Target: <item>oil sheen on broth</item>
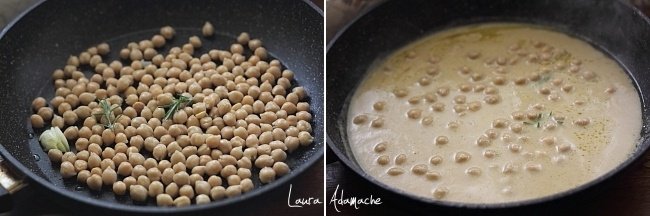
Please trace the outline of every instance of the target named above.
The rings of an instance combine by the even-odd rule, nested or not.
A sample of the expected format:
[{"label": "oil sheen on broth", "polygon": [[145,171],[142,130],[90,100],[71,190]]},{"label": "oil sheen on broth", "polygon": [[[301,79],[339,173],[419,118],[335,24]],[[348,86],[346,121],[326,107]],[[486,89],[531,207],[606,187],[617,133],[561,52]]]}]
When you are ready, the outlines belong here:
[{"label": "oil sheen on broth", "polygon": [[531,199],[564,191],[585,183],[611,170],[628,158],[638,143],[641,126],[640,100],[631,80],[617,63],[585,42],[560,33],[529,25],[500,23],[492,23],[462,27],[440,32],[410,44],[394,53],[374,66],[354,94],[348,110],[347,129],[351,150],[362,168],[381,182],[413,194],[434,199],[468,203],[499,203]]}]

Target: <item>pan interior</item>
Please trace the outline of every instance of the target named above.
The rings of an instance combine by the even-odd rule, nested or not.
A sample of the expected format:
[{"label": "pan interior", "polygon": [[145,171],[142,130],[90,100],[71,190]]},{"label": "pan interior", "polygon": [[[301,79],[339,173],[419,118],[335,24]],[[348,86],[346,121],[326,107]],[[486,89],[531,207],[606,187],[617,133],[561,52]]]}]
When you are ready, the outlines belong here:
[{"label": "pan interior", "polygon": [[[252,38],[260,38],[272,57],[281,61],[285,67],[294,71],[296,79],[295,85],[303,86],[308,92],[311,111],[314,143],[307,147],[302,147],[288,155],[287,163],[294,171],[277,182],[257,188],[243,197],[250,197],[260,193],[262,188],[276,187],[297,175],[320,158],[323,153],[323,114],[322,55],[323,38],[322,31],[323,17],[307,2],[263,1],[209,1],[191,0],[179,5],[177,1],[157,1],[148,0],[133,2],[120,1],[64,2],[44,2],[23,17],[5,32],[0,42],[0,86],[2,90],[0,106],[5,113],[1,116],[0,139],[8,155],[19,161],[18,168],[39,184],[79,201],[113,207],[119,210],[155,210],[141,205],[133,205],[128,196],[115,196],[108,187],[99,192],[91,192],[73,178],[63,180],[59,173],[57,165],[52,165],[38,143],[38,131],[33,131],[29,125],[30,105],[33,98],[40,96],[50,99],[55,95],[51,75],[55,69],[63,67],[69,55],[75,55],[98,43],[107,42],[111,47],[110,60],[115,60],[121,48],[126,47],[128,42],[149,39],[163,26],[170,25],[176,28],[176,37],[169,41],[161,53],[165,53],[170,47],[185,44],[189,36],[196,35],[201,38],[204,45],[194,53],[204,53],[211,49],[228,49],[240,32],[248,32]],[[201,26],[208,20],[216,27],[214,38],[206,39],[201,36]],[[200,208],[204,209],[234,202],[243,199],[227,199],[222,202],[215,202]],[[253,179],[256,186],[262,185],[256,178],[257,173],[253,171]],[[88,68],[84,72],[88,78],[92,73]],[[150,201],[147,205],[156,205]]]},{"label": "pan interior", "polygon": [[[650,144],[647,140],[650,121],[647,105],[648,77],[643,75],[650,66],[647,62],[635,61],[637,54],[650,52],[650,44],[644,38],[650,36],[650,26],[645,18],[629,6],[618,1],[600,1],[596,3],[588,1],[543,1],[523,2],[504,0],[493,1],[489,3],[467,0],[459,1],[414,1],[407,4],[399,1],[390,1],[375,8],[365,15],[360,17],[328,45],[327,110],[328,144],[344,163],[357,173],[377,185],[413,200],[429,203],[476,208],[490,207],[495,208],[509,207],[539,203],[568,195],[586,188],[612,176],[644,153]],[[349,150],[346,131],[347,106],[351,95],[372,65],[397,49],[424,36],[448,28],[486,22],[510,22],[527,23],[545,26],[584,40],[606,53],[620,64],[632,78],[641,97],[643,125],[640,144],[630,158],[612,171],[591,182],[566,192],[528,201],[492,205],[440,202],[407,195],[377,181],[363,172]],[[607,19],[596,14],[615,14],[618,19]],[[371,28],[381,22],[382,28]],[[617,29],[603,33],[602,29]]]}]

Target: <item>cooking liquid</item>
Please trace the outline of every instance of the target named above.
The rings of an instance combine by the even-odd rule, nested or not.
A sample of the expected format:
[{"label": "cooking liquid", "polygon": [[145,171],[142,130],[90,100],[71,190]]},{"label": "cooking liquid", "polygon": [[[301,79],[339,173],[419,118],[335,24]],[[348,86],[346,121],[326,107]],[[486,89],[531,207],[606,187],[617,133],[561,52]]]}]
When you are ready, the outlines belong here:
[{"label": "cooking liquid", "polygon": [[465,203],[497,203],[526,200],[562,192],[583,184],[608,172],[628,158],[638,143],[642,124],[640,98],[631,80],[617,63],[585,42],[564,34],[529,25],[500,23],[493,23],[460,27],[437,33],[410,44],[392,54],[370,70],[351,99],[347,119],[347,133],[352,153],[364,171],[383,183],[418,196]]}]

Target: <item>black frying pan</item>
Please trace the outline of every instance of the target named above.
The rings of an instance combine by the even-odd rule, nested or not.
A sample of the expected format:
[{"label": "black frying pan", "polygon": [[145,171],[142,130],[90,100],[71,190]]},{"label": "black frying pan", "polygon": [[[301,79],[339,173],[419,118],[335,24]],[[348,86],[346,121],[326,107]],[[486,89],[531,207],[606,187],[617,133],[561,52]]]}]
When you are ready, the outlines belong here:
[{"label": "black frying pan", "polygon": [[[287,183],[321,158],[323,154],[323,28],[323,12],[309,1],[261,0],[231,0],[215,1],[201,0],[179,1],[170,0],[100,1],[70,0],[72,1],[43,1],[11,24],[2,32],[0,42],[0,138],[0,153],[12,170],[25,176],[31,186],[38,187],[43,194],[51,196],[50,200],[74,211],[111,214],[138,213],[160,214],[165,213],[241,213],[254,208],[254,203],[265,201],[259,196]],[[86,187],[78,185],[75,180],[63,180],[58,171],[58,166],[53,166],[39,145],[37,136],[28,125],[31,100],[40,95],[50,100],[55,94],[50,75],[53,70],[64,66],[68,55],[76,55],[91,46],[106,41],[111,45],[111,59],[115,59],[120,48],[125,47],[127,42],[148,39],[162,26],[169,25],[176,27],[177,35],[171,43],[175,46],[182,45],[190,35],[201,35],[201,27],[205,21],[209,21],[216,27],[215,39],[205,41],[200,53],[212,48],[227,49],[240,32],[249,32],[252,37],[261,39],[271,55],[296,73],[297,84],[305,87],[309,95],[313,118],[314,144],[291,153],[286,161],[292,169],[291,174],[242,196],[199,206],[195,205],[183,208],[158,208],[151,202],[147,205],[135,205],[126,197],[117,197],[106,187],[102,193],[90,192]]]},{"label": "black frying pan", "polygon": [[[613,0],[600,1],[586,0],[537,0],[533,1],[499,0],[484,1],[476,0],[410,0],[406,1],[389,1],[374,8],[351,24],[328,44],[327,57],[327,96],[326,100],[327,120],[327,144],[346,166],[375,186],[376,190],[386,196],[393,197],[392,201],[421,210],[428,208],[439,210],[480,209],[501,209],[536,205],[575,196],[569,196],[580,192],[596,190],[594,186],[611,178],[642,155],[650,145],[649,137],[650,115],[647,102],[650,97],[647,92],[650,91],[650,62],[646,59],[650,52],[650,22],[640,12],[626,3]],[[367,175],[359,166],[349,151],[346,130],[346,103],[372,63],[376,60],[409,43],[439,30],[460,25],[490,21],[501,21],[531,23],[548,26],[554,29],[583,39],[612,56],[624,67],[633,79],[640,93],[643,106],[643,127],[641,136],[643,140],[632,157],[612,171],[589,183],[559,194],[526,201],[501,204],[463,204],[432,200],[399,192]]]}]

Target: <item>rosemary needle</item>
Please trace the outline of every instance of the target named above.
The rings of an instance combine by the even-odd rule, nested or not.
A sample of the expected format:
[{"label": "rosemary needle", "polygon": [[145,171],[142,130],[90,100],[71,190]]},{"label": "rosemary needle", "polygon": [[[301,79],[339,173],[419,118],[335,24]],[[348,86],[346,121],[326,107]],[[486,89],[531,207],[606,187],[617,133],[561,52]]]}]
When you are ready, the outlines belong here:
[{"label": "rosemary needle", "polygon": [[[524,124],[531,125],[535,125],[535,127],[540,128],[542,123],[544,122],[544,117],[542,113],[539,113],[535,119],[531,121],[525,121]],[[546,121],[550,120],[552,118],[553,114],[552,110],[548,115]],[[557,124],[561,124],[564,122],[560,121],[556,121],[559,123]]]},{"label": "rosemary needle", "polygon": [[119,107],[119,105],[114,106],[110,105],[108,101],[105,99],[103,99],[99,101],[100,109],[101,107],[101,112],[99,113],[94,113],[94,115],[100,115],[101,117],[100,121],[104,119],[106,123],[103,124],[104,128],[114,129],[114,123],[122,116],[121,114],[116,117],[114,116],[113,111]]},{"label": "rosemary needle", "polygon": [[180,95],[178,95],[177,98],[173,99],[172,103],[171,103],[162,107],[166,109],[166,111],[165,115],[163,119],[163,120],[167,120],[171,119],[177,110],[183,106],[187,106],[191,101],[191,98],[186,96]]}]

